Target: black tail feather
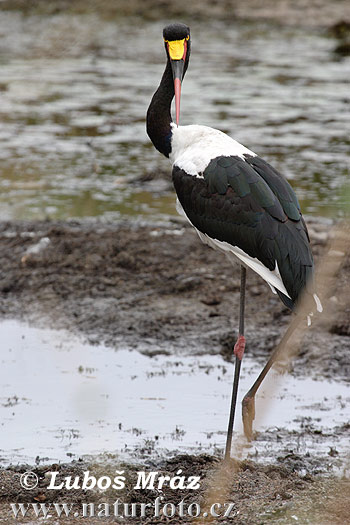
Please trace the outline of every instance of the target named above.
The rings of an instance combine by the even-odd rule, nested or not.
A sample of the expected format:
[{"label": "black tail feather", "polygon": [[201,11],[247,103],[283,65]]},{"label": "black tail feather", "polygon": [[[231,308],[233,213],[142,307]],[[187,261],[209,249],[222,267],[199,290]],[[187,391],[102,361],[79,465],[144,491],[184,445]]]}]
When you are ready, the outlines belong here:
[{"label": "black tail feather", "polygon": [[294,311],[295,307],[295,305],[293,301],[287,296],[283,293],[277,289],[276,290],[276,291],[279,297],[286,307],[293,311]]}]

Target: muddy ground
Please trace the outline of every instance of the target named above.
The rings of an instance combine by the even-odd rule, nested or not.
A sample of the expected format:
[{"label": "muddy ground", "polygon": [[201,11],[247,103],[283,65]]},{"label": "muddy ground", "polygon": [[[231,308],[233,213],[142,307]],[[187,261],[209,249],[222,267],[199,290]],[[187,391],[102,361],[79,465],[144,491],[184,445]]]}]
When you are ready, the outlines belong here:
[{"label": "muddy ground", "polygon": [[[20,318],[40,326],[68,329],[79,333],[91,342],[102,342],[108,346],[139,349],[150,355],[175,352],[179,355],[221,353],[228,361],[232,361],[232,347],[237,334],[239,290],[239,266],[233,267],[225,257],[202,245],[191,228],[180,219],[164,224],[77,222],[13,222],[0,224],[0,310],[2,318]],[[160,493],[168,501],[176,504],[184,497],[186,502],[231,501],[235,504],[231,518],[222,518],[217,522],[242,524],[279,523],[303,523],[322,524],[349,523],[349,481],[322,475],[322,460],[314,460],[311,452],[303,457],[291,452],[269,466],[251,462],[232,462],[230,469],[221,471],[219,458],[210,456],[178,456],[169,460],[147,461],[147,452],[140,450],[139,466],[124,465],[128,482],[125,490],[119,493],[100,491],[47,491],[48,471],[58,470],[62,476],[78,475],[86,469],[105,476],[112,466],[79,462],[64,465],[34,466],[13,466],[1,471],[1,523],[14,523],[9,506],[10,502],[63,502],[79,505],[83,502],[114,502],[117,496],[125,503],[154,501]],[[291,372],[297,376],[308,375],[349,381],[350,321],[349,280],[350,256],[344,258],[329,295],[324,316],[315,320],[304,339],[299,357],[294,361]],[[291,320],[291,315],[258,277],[249,270],[247,285],[247,352],[263,363]],[[163,493],[152,490],[134,491],[131,481],[137,469],[176,473],[180,468],[186,476],[198,474],[201,478],[201,488],[197,491],[165,489]],[[311,219],[308,223],[316,261],[321,261],[332,230],[332,223]],[[39,476],[39,486],[33,491],[20,490],[19,475],[30,468]],[[186,518],[156,518],[148,516],[141,523],[189,523]],[[97,523],[77,515],[59,523]],[[140,519],[120,518],[123,523],[140,522]],[[29,514],[21,522],[33,522],[34,514]],[[105,521],[118,521],[114,516]],[[305,433],[313,431],[305,425]],[[349,432],[345,425],[341,432]]]},{"label": "muddy ground", "polygon": [[[154,504],[156,497],[163,497],[162,504],[171,502],[176,506],[184,499],[184,510],[194,503],[201,505],[201,515],[208,511],[213,503],[233,502],[229,518],[198,518],[197,523],[234,523],[240,525],[258,525],[270,523],[288,524],[295,523],[322,525],[345,524],[349,523],[350,488],[347,480],[318,479],[308,475],[302,476],[283,466],[259,466],[247,461],[237,464],[233,461],[223,469],[218,459],[204,455],[195,457],[183,455],[165,461],[160,465],[147,467],[147,472],[153,471],[174,477],[181,467],[185,476],[196,476],[200,478],[200,488],[196,490],[174,490],[166,487],[162,490],[137,489],[137,472],[145,468],[126,465],[114,466],[124,470],[126,481],[125,488],[118,491],[111,489],[105,491],[95,490],[47,490],[53,472],[59,473],[55,479],[57,485],[63,482],[66,476],[79,476],[82,481],[86,469],[97,478],[102,475],[113,478],[116,474],[114,469],[84,463],[72,465],[54,465],[47,467],[35,467],[31,470],[38,476],[39,484],[35,491],[18,490],[20,475],[25,472],[26,467],[12,468],[1,473],[2,492],[7,492],[1,498],[1,511],[0,523],[16,523],[10,516],[9,503],[20,502],[26,505],[33,503],[49,505],[55,503],[67,503],[72,509],[71,517],[59,519],[59,523],[70,524],[107,522],[108,523],[136,523],[153,524],[160,523],[185,524],[197,522],[186,517],[154,517],[154,506],[144,518],[124,518],[113,516],[113,504],[118,498],[124,505],[139,502]],[[101,511],[99,520],[82,516],[82,506],[84,502],[94,503],[96,512]],[[44,521],[33,521],[35,514],[31,510],[21,523],[39,523]],[[43,523],[58,523],[51,512],[52,519],[48,519]],[[106,503],[110,503],[109,516],[107,509]]]},{"label": "muddy ground", "polygon": [[[110,224],[95,222],[16,222],[0,224],[0,314],[7,318],[23,318],[53,328],[66,328],[81,333],[92,343],[102,343],[109,346],[139,349],[148,355],[164,354],[174,352],[197,355],[222,353],[228,360],[232,359],[232,346],[237,336],[240,280],[239,265],[233,266],[225,257],[202,244],[193,229],[180,218],[166,224],[140,224],[132,222]],[[330,378],[338,377],[347,380],[350,376],[350,365],[348,353],[350,346],[350,316],[348,290],[350,262],[346,256],[332,289],[327,292],[330,297],[325,314],[316,320],[307,334],[298,359],[294,366],[295,373]],[[292,319],[290,312],[255,273],[248,270],[246,315],[247,353],[264,362]],[[323,254],[332,227],[330,222],[308,219],[315,260]]]}]

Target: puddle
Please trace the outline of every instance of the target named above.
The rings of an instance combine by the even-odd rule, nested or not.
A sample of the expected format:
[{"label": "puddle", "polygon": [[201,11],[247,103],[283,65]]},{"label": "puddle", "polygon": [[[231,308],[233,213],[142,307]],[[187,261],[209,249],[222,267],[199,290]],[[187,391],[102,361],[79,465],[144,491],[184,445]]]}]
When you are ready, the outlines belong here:
[{"label": "puddle", "polygon": [[[161,218],[176,214],[173,191],[170,182],[160,179],[142,183],[140,179],[150,174],[170,173],[169,163],[154,150],[145,132],[145,114],[152,95],[161,77],[165,58],[161,35],[163,23],[103,21],[96,17],[67,15],[22,17],[19,13],[2,12],[0,19],[1,50],[0,115],[1,120],[0,185],[1,219],[43,219],[49,217],[59,219],[100,216],[111,221],[126,216]],[[335,41],[316,30],[269,26],[264,23],[244,23],[240,20],[237,24],[210,22],[203,31],[203,24],[192,23],[193,47],[191,63],[184,85],[182,99],[182,124],[199,123],[220,128],[270,161],[287,176],[297,191],[304,213],[336,217],[346,205],[343,188],[348,180],[348,164],[350,114],[349,110],[349,59],[340,60],[333,53]]]},{"label": "puddle", "polygon": [[[68,332],[34,328],[15,321],[5,321],[0,324],[1,352],[1,376],[0,415],[2,434],[0,454],[2,464],[42,461],[66,461],[88,455],[112,454],[130,460],[139,458],[142,451],[149,457],[177,453],[216,452],[224,447],[231,388],[232,367],[219,356],[196,357],[158,356],[150,358],[134,351],[87,345]],[[289,375],[279,376],[272,373],[258,400],[255,428],[259,433],[255,442],[245,447],[244,454],[258,460],[276,459],[281,452],[287,450],[315,456],[334,458],[341,464],[347,456],[349,442],[346,429],[349,425],[350,385],[337,382],[295,378]],[[259,370],[253,360],[246,356],[244,361],[239,399],[249,387]],[[237,421],[235,439],[242,434],[242,425]]]}]

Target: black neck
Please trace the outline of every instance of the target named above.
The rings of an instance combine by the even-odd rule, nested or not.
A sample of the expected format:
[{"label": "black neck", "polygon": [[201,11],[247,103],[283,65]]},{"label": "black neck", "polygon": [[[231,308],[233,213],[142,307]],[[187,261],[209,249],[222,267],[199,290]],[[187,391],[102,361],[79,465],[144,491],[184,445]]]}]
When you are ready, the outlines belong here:
[{"label": "black neck", "polygon": [[171,151],[171,127],[170,125],[172,121],[170,110],[172,100],[174,96],[174,85],[170,62],[168,61],[161,82],[151,101],[150,105],[147,112],[147,132],[156,149],[168,158]]}]

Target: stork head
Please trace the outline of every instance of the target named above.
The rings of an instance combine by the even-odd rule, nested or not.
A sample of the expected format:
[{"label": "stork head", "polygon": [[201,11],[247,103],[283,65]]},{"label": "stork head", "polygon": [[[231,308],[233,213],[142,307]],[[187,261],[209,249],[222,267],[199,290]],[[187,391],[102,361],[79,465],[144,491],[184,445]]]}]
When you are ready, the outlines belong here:
[{"label": "stork head", "polygon": [[163,36],[168,59],[171,65],[173,75],[175,96],[176,124],[179,124],[180,108],[181,84],[188,66],[190,51],[190,28],[184,24],[178,23],[174,23],[165,27],[163,31]]}]

